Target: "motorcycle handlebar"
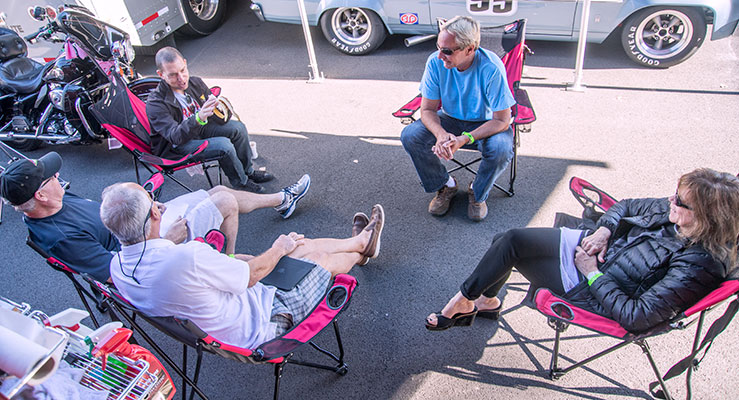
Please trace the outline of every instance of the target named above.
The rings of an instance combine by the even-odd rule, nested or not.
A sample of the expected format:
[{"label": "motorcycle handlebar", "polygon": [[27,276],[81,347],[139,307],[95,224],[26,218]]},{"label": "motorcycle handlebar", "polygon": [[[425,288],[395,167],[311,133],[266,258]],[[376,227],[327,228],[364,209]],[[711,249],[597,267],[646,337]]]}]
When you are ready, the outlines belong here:
[{"label": "motorcycle handlebar", "polygon": [[39,36],[45,33],[49,30],[50,26],[48,25],[44,25],[37,31],[31,34],[24,36],[25,40],[31,43],[35,42]]}]

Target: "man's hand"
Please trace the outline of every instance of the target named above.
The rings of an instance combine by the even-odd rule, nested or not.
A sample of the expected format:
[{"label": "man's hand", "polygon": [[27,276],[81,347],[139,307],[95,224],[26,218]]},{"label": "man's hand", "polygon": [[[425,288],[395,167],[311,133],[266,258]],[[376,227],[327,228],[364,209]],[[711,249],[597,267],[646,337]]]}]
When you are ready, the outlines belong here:
[{"label": "man's hand", "polygon": [[575,256],[574,263],[576,267],[583,275],[587,276],[589,273],[598,271],[596,258],[594,255],[590,255],[581,247],[577,245],[575,252]]},{"label": "man's hand", "polygon": [[287,235],[280,235],[275,241],[271,247],[281,252],[282,256],[290,254],[296,248],[304,243],[304,235],[295,233],[296,232],[291,232]]},{"label": "man's hand", "polygon": [[182,243],[187,239],[188,235],[187,220],[179,216],[171,226],[164,236],[164,238],[169,240],[176,244]]},{"label": "man's hand", "polygon": [[203,104],[198,112],[199,117],[202,121],[206,121],[213,113],[218,101],[216,97],[211,94],[208,98]]},{"label": "man's hand", "polygon": [[453,143],[456,138],[453,134],[447,132],[443,135],[437,136],[436,144],[432,148],[432,152],[438,157],[446,160],[450,160],[456,150],[452,151],[448,143]]},{"label": "man's hand", "polygon": [[598,260],[602,263],[606,261],[604,257],[607,250],[608,241],[611,235],[610,230],[601,226],[592,234],[584,238],[581,242],[580,247],[590,256],[597,254]]}]

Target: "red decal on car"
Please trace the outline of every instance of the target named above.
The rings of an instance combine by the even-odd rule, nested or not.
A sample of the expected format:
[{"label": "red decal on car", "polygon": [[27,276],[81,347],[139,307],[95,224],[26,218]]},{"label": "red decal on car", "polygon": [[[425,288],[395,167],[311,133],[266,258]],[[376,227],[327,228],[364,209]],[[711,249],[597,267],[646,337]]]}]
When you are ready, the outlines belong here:
[{"label": "red decal on car", "polygon": [[399,17],[401,24],[418,24],[419,19],[417,14],[415,13],[403,13],[399,15]]}]

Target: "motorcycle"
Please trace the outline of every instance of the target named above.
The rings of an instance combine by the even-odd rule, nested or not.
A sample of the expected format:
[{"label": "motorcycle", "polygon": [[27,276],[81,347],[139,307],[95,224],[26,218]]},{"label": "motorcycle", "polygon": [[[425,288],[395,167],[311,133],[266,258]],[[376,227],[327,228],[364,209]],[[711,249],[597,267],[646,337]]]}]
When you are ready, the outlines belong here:
[{"label": "motorcycle", "polygon": [[[31,17],[46,24],[37,31],[22,38],[10,29],[0,28],[0,139],[20,150],[33,150],[43,143],[54,144],[83,144],[98,143],[107,138],[107,133],[89,112],[89,107],[101,98],[110,83],[111,73],[123,76],[133,93],[143,99],[158,85],[159,78],[139,78],[132,64],[135,56],[128,34],[98,19],[83,6],[66,6],[58,12],[52,7],[35,6],[28,9]],[[43,65],[27,57],[26,40],[33,45],[40,39],[56,43],[64,43],[58,58]]]}]

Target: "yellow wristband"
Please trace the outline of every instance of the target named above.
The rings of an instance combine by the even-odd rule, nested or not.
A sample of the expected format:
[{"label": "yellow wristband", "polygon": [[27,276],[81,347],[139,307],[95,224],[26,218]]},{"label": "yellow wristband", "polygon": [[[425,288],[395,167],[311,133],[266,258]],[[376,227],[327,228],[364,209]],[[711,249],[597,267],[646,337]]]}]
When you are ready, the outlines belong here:
[{"label": "yellow wristband", "polygon": [[198,124],[202,126],[207,124],[208,123],[206,119],[206,121],[201,120],[199,116],[199,113],[196,112],[195,115],[196,120],[198,123]]},{"label": "yellow wristband", "polygon": [[469,139],[469,143],[467,144],[471,144],[474,143],[475,140],[472,134],[468,132],[464,131],[466,132],[462,132],[462,135],[467,136]]},{"label": "yellow wristband", "polygon": [[603,276],[603,274],[602,272],[598,272],[593,274],[589,277],[588,281],[588,285],[591,286],[599,277]]}]

